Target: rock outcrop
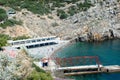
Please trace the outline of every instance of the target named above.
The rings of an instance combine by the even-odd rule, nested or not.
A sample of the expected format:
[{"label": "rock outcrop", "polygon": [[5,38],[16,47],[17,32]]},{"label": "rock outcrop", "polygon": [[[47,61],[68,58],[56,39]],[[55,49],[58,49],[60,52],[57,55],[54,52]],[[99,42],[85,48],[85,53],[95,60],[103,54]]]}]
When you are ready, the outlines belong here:
[{"label": "rock outcrop", "polygon": [[19,53],[15,53],[14,52],[15,56],[13,55],[9,52],[1,52],[0,50],[0,72],[1,70],[0,75],[0,80],[15,80],[22,79],[22,80],[28,76],[33,70],[34,69],[30,66],[32,65],[31,60],[32,62],[31,58],[28,57],[24,51],[18,52]]}]

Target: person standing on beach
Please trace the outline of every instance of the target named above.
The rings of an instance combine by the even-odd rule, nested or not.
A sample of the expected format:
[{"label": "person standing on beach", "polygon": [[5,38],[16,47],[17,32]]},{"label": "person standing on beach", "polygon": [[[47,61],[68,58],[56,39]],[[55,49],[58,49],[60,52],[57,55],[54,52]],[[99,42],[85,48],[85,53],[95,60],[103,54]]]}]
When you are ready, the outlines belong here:
[{"label": "person standing on beach", "polygon": [[42,67],[48,66],[48,59],[47,58],[43,58],[42,61],[43,62]]}]

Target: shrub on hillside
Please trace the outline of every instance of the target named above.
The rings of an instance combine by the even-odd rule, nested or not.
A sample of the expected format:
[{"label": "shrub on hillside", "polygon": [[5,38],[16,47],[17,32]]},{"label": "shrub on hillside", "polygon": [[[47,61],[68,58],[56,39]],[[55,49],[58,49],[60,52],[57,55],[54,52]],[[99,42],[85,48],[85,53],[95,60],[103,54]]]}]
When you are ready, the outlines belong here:
[{"label": "shrub on hillside", "polygon": [[21,8],[25,8],[30,11],[36,14],[42,14],[40,15],[46,14],[50,12],[45,3],[40,2],[38,1],[39,2],[35,1],[24,1],[24,3],[20,5]]},{"label": "shrub on hillside", "polygon": [[79,11],[77,9],[75,6],[71,6],[69,9],[68,14],[69,12],[70,16],[72,16]]},{"label": "shrub on hillside", "polygon": [[94,5],[92,4],[91,3],[91,2],[87,0],[83,3],[81,3],[77,4],[78,7],[80,11],[85,11],[91,7],[92,6]]},{"label": "shrub on hillside", "polygon": [[53,80],[53,79],[49,73],[38,72],[35,70],[24,80]]},{"label": "shrub on hillside", "polygon": [[69,16],[62,10],[57,10],[57,17],[58,15],[60,19],[65,19]]},{"label": "shrub on hillside", "polygon": [[[0,0],[0,4],[5,5],[3,6],[8,6],[16,10],[19,10],[25,8],[30,11],[36,14],[42,14],[40,15],[46,14],[50,12],[47,5],[46,1],[42,0]],[[48,1],[47,0],[47,2],[48,2]]]},{"label": "shrub on hillside", "polygon": [[3,23],[0,24],[0,27],[5,28],[8,26],[21,25],[22,25],[22,21],[17,21],[13,19],[8,19],[10,20],[7,20]]},{"label": "shrub on hillside", "polygon": [[0,34],[0,48],[6,45],[7,44],[7,40],[11,38],[9,36],[4,34]]},{"label": "shrub on hillside", "polygon": [[46,73],[43,69],[41,69],[33,63],[32,66],[33,67],[34,67],[37,72],[41,72]]},{"label": "shrub on hillside", "polygon": [[7,20],[7,15],[5,10],[0,8],[0,22],[5,20],[6,18]]},{"label": "shrub on hillside", "polygon": [[52,7],[60,7],[58,8],[63,7],[65,6],[65,4],[59,1],[56,1],[55,3],[54,1]]},{"label": "shrub on hillside", "polygon": [[28,77],[24,80],[53,80],[53,79],[50,74],[51,73],[48,73],[41,69],[33,63],[32,66],[33,67],[35,68],[29,76],[26,76]]},{"label": "shrub on hillside", "polygon": [[60,19],[65,19],[69,16],[65,13],[62,13],[60,16]]}]

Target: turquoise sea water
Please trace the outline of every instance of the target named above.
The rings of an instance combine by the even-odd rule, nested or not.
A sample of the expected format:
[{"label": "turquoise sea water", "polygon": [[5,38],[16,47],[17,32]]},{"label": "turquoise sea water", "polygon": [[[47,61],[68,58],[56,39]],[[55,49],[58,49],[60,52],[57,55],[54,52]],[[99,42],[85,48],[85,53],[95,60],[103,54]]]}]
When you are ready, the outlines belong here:
[{"label": "turquoise sea water", "polygon": [[[99,58],[100,60],[103,65],[120,65],[120,40],[109,40],[107,41],[99,42],[95,43],[81,42],[76,43],[68,46],[58,51],[56,54],[57,57],[68,57],[83,56],[99,56]],[[104,73],[100,74],[95,74],[87,75],[75,76],[71,76],[71,78],[74,78],[76,80],[120,80],[120,73],[102,74]]]}]

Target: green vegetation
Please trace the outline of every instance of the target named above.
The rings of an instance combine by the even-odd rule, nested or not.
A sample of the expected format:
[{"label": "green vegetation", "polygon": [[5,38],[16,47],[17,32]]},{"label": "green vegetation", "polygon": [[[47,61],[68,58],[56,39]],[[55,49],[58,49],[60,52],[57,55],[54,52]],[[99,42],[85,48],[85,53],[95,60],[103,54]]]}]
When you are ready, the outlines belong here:
[{"label": "green vegetation", "polygon": [[68,11],[68,13],[71,17],[72,16],[77,13],[81,11],[86,11],[87,10],[92,6],[93,6],[89,0],[87,0],[83,3],[77,3],[77,6],[71,6]]},{"label": "green vegetation", "polygon": [[32,72],[25,80],[53,80],[53,79],[50,74],[51,73],[48,73],[41,69],[33,63],[32,66],[33,67],[35,68]]},{"label": "green vegetation", "polygon": [[33,67],[34,67],[37,72],[41,72],[45,73],[45,71],[41,69],[33,63],[32,66]]},{"label": "green vegetation", "polygon": [[[76,13],[77,13],[81,11],[85,11],[91,7],[92,6],[93,6],[90,1],[91,0],[85,0],[85,2],[83,3],[75,3],[79,0],[0,0],[0,5],[7,6],[8,6],[16,10],[20,10],[25,8],[30,11],[36,14],[41,14],[39,15],[47,14],[51,12],[51,10],[55,10],[56,7],[61,8],[59,7],[64,7],[66,3],[74,3],[78,5],[76,6],[74,6],[70,7],[68,12],[66,12],[63,10],[64,11],[58,10],[57,11],[57,15],[58,15],[60,19],[65,19],[69,16],[68,15],[72,16]],[[50,18],[52,19],[51,16]]]},{"label": "green vegetation", "polygon": [[30,11],[34,13],[41,14],[41,15],[46,14],[50,12],[48,8],[48,6],[45,0],[0,0],[0,4],[4,6],[8,6],[16,10],[20,10],[24,8],[25,8]]},{"label": "green vegetation", "polygon": [[9,19],[7,20],[3,23],[0,24],[0,27],[5,28],[8,26],[21,25],[22,25],[22,21],[17,21],[13,19]]},{"label": "green vegetation", "polygon": [[18,25],[22,25],[22,21],[17,21],[14,19],[8,19],[8,17],[5,10],[0,8],[0,22],[2,21],[4,22],[0,23],[0,26],[0,27],[5,28],[8,26],[14,26],[15,24]]},{"label": "green vegetation", "polygon": [[38,72],[34,70],[27,78],[27,79],[24,80],[53,80],[50,74],[48,73],[46,73]]},{"label": "green vegetation", "polygon": [[21,8],[25,8],[30,11],[36,14],[42,14],[40,15],[46,14],[50,12],[47,6],[44,2],[41,1],[43,0],[39,1],[41,0],[28,0],[30,1],[26,0],[24,2],[23,1],[21,5],[20,3],[20,8],[23,9]]},{"label": "green vegetation", "polygon": [[[65,19],[69,16],[68,15],[72,16],[77,13],[81,11],[86,11],[87,10],[92,6],[93,6],[89,0],[85,0],[85,2],[83,3],[77,3],[77,6],[72,6],[68,8],[70,9],[66,12],[63,10],[57,10],[57,17],[58,15],[60,19]],[[76,1],[75,0],[75,2],[76,2]]]},{"label": "green vegetation", "polygon": [[[41,14],[41,15],[45,14],[50,13],[51,10],[54,10],[55,7],[64,7],[65,6],[65,2],[70,3],[74,3],[78,1],[79,0],[0,0],[0,5],[7,6],[8,6],[16,10],[20,10],[24,8],[25,8],[30,11],[36,14]],[[50,3],[53,3],[51,6]]]},{"label": "green vegetation", "polygon": [[31,38],[28,36],[24,36],[26,35],[15,37],[11,38],[9,35],[1,34],[0,35],[0,48],[6,45],[7,44],[7,40],[13,39],[14,40],[18,40]]},{"label": "green vegetation", "polygon": [[5,20],[6,18],[7,20],[7,15],[5,10],[0,8],[0,22]]},{"label": "green vegetation", "polygon": [[7,40],[11,38],[9,36],[4,34],[0,34],[0,48],[6,45],[7,44]]},{"label": "green vegetation", "polygon": [[67,12],[66,14],[65,11],[61,10],[57,10],[57,17],[58,15],[60,19],[66,19],[68,16]]},{"label": "green vegetation", "polygon": [[90,3],[92,2],[87,1],[86,2],[77,4],[78,7],[80,11],[84,11],[88,10],[91,6],[94,6]]},{"label": "green vegetation", "polygon": [[28,36],[23,35],[23,36],[14,37],[13,40],[19,40],[31,38]]},{"label": "green vegetation", "polygon": [[[55,2],[54,0],[52,7],[53,8],[58,7],[61,8],[59,7],[64,7],[66,5],[62,2],[58,1]],[[63,0],[61,0],[61,1],[62,1]]]},{"label": "green vegetation", "polygon": [[76,12],[77,14],[79,10],[74,6],[71,6],[69,9],[68,13],[71,15],[69,16],[73,16]]}]

